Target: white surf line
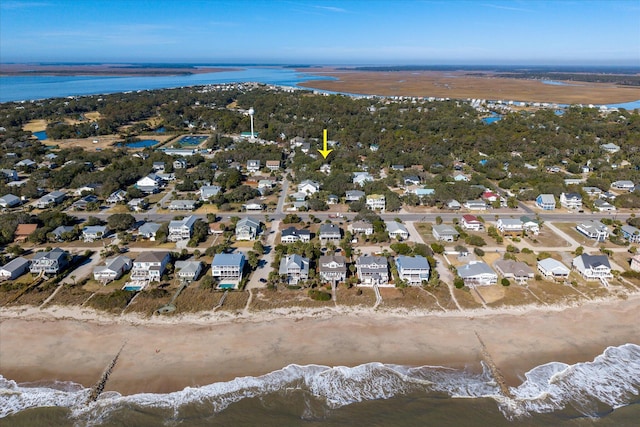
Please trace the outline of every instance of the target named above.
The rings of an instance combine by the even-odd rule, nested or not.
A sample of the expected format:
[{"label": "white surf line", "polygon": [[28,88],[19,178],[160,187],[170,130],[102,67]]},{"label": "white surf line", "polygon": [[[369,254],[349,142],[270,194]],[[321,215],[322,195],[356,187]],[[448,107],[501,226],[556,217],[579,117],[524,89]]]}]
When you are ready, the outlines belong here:
[{"label": "white surf line", "polygon": [[429,291],[421,287],[419,287],[417,288],[434,298],[435,301],[437,306],[445,312],[447,312],[447,311],[439,302],[439,301],[435,295]]}]

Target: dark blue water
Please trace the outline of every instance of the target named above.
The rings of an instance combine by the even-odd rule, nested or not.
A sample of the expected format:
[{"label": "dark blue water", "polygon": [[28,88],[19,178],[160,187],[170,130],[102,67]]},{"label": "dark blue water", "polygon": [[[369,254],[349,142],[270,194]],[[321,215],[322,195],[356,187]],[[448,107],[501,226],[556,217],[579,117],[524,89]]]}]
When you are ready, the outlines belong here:
[{"label": "dark blue water", "polygon": [[116,93],[130,91],[180,87],[211,84],[242,82],[257,82],[285,86],[295,86],[302,81],[311,80],[334,80],[334,77],[320,76],[313,76],[290,69],[278,68],[248,68],[238,71],[234,71],[173,76],[132,77],[96,76],[9,76],[0,78],[0,102],[40,99],[81,95]]}]

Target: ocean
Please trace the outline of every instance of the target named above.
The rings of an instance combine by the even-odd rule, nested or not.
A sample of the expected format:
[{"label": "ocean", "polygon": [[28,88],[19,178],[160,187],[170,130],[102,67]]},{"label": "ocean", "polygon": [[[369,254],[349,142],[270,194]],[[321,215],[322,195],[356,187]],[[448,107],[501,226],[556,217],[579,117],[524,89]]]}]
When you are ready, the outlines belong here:
[{"label": "ocean", "polygon": [[0,426],[159,426],[444,426],[637,426],[640,418],[640,345],[626,344],[618,347],[608,347],[592,361],[570,365],[554,362],[535,367],[526,373],[522,383],[510,389],[513,398],[502,397],[488,367],[481,372],[429,366],[415,367],[370,363],[353,367],[302,366],[292,365],[260,377],[247,377],[164,394],[145,393],[126,396],[110,391],[103,393],[96,402],[86,403],[91,390],[74,383],[62,382],[51,384],[20,384],[0,376]]}]

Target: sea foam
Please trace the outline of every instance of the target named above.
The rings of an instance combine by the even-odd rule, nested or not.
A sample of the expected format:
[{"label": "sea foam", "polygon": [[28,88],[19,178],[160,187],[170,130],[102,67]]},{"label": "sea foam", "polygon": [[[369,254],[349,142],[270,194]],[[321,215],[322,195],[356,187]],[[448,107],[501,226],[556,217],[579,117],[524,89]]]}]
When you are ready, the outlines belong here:
[{"label": "sea foam", "polygon": [[240,377],[231,381],[216,383],[200,387],[188,387],[180,391],[162,394],[146,393],[124,396],[114,392],[103,393],[96,402],[87,403],[90,390],[73,383],[57,383],[50,387],[20,384],[0,376],[0,418],[31,408],[53,406],[69,408],[72,417],[87,426],[105,419],[111,411],[130,405],[166,409],[178,414],[182,406],[195,403],[208,405],[212,413],[218,413],[233,403],[244,399],[292,390],[305,392],[324,403],[326,408],[333,409],[359,402],[417,393],[442,393],[457,398],[494,398],[503,414],[510,419],[529,414],[549,412],[563,409],[570,405],[586,416],[596,416],[596,407],[602,403],[614,409],[632,401],[640,393],[640,345],[626,344],[618,347],[610,347],[592,361],[570,365],[554,362],[536,367],[525,374],[525,380],[520,386],[511,388],[512,400],[500,395],[500,390],[485,365],[481,373],[443,367],[414,367],[377,363],[369,363],[353,367],[332,367],[317,365],[291,365],[265,375],[256,377]]}]

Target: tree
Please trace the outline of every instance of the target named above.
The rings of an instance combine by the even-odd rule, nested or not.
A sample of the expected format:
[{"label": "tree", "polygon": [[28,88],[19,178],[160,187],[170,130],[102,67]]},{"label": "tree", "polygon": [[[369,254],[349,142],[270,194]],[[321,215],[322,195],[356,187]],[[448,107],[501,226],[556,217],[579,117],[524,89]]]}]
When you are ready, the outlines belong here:
[{"label": "tree", "polygon": [[259,255],[263,255],[265,253],[265,249],[262,243],[258,240],[257,242],[256,240],[253,246],[253,250],[259,254]]},{"label": "tree", "polygon": [[134,217],[130,214],[126,213],[119,213],[111,215],[107,219],[107,224],[109,228],[114,231],[124,231],[130,229],[134,225],[136,221]]},{"label": "tree", "polygon": [[440,243],[435,242],[430,245],[430,246],[433,252],[437,254],[441,254],[444,253],[445,248],[444,245]]}]

